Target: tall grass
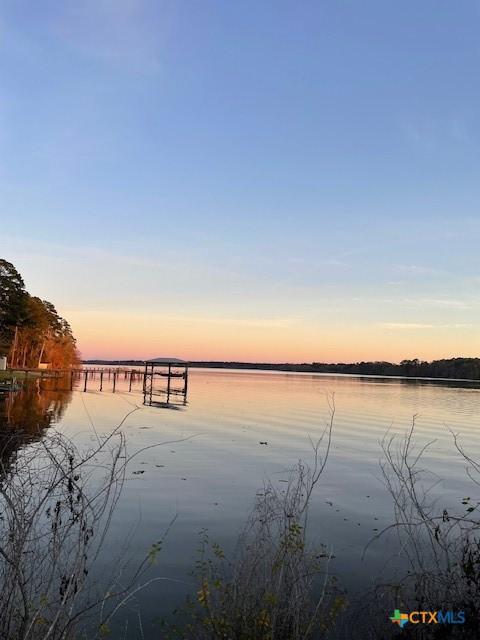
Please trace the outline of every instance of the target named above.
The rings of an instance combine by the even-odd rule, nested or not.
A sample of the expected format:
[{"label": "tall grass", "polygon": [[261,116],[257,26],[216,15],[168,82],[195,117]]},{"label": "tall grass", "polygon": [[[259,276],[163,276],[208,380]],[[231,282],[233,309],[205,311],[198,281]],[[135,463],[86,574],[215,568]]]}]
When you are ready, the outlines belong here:
[{"label": "tall grass", "polygon": [[331,552],[323,546],[311,547],[308,541],[308,520],[311,498],[325,468],[330,450],[335,411],[333,396],[330,402],[330,418],[319,439],[312,442],[313,461],[309,464],[301,460],[290,470],[282,491],[268,480],[258,495],[252,512],[240,536],[234,558],[228,560],[220,546],[210,542],[206,531],[202,536],[200,554],[196,569],[198,586],[195,599],[190,601],[188,608],[189,623],[176,631],[176,637],[203,640],[231,639],[240,640],[296,640],[323,637],[344,605],[344,601],[340,594],[333,595],[333,587],[328,570]]},{"label": "tall grass", "polygon": [[128,463],[145,448],[128,456],[122,427],[132,410],[106,438],[97,437],[97,444],[89,451],[81,451],[63,434],[49,430],[40,442],[20,448],[7,465],[0,468],[0,640],[66,640],[83,638],[91,640],[109,635],[111,622],[123,606],[143,588],[163,577],[149,577],[148,573],[163,542],[163,537],[154,543],[127,580],[120,566],[108,582],[92,580],[92,576],[103,548],[124,483]]},{"label": "tall grass", "polygon": [[[365,596],[362,609],[370,614],[370,624],[362,626],[360,634],[351,637],[370,639],[385,637],[392,628],[386,613],[398,607],[405,611],[465,611],[465,624],[405,625],[406,637],[425,638],[477,638],[480,618],[480,520],[478,516],[478,502],[465,495],[458,506],[445,504],[440,491],[441,479],[428,469],[425,458],[434,441],[419,445],[416,440],[416,416],[403,438],[387,434],[381,444],[383,455],[380,465],[383,481],[392,501],[395,520],[369,543],[368,547],[380,537],[394,532],[397,543],[392,545],[392,554],[401,560],[405,568],[395,579],[377,585],[373,597]],[[452,447],[466,464],[466,472],[472,483],[472,495],[478,494],[480,482],[480,464],[464,451],[457,436],[452,433]]]}]

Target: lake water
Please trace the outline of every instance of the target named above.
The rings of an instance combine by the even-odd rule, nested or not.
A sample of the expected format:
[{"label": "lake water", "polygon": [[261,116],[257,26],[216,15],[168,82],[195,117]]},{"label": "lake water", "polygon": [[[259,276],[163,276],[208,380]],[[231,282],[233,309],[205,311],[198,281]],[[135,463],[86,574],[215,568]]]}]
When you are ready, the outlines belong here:
[{"label": "lake water", "polygon": [[[129,537],[126,553],[134,565],[177,516],[155,568],[156,574],[179,581],[158,582],[142,593],[127,611],[141,610],[146,638],[158,638],[158,619],[169,616],[193,587],[191,573],[196,557],[199,530],[204,530],[230,552],[266,478],[279,483],[297,459],[312,460],[309,438],[318,438],[329,418],[328,395],[334,393],[336,410],[331,451],[327,466],[313,497],[310,538],[325,545],[335,553],[329,569],[349,593],[364,588],[390,569],[391,553],[387,537],[373,543],[362,561],[362,552],[375,533],[392,523],[392,503],[381,480],[379,461],[382,455],[380,442],[385,433],[404,435],[416,413],[416,441],[421,445],[433,440],[423,464],[442,478],[435,491],[446,506],[458,505],[464,495],[471,495],[471,482],[466,476],[464,463],[453,447],[451,429],[457,433],[473,458],[479,455],[478,435],[480,392],[477,384],[338,376],[206,370],[190,371],[188,404],[178,410],[144,407],[130,416],[124,426],[129,452],[166,441],[171,443],[146,450],[132,461],[102,559],[105,570]],[[91,422],[99,436],[108,434],[135,405],[143,406],[139,387],[128,393],[123,382],[118,383],[116,394],[95,392],[93,381],[87,393],[77,390],[62,397],[51,388],[37,411],[40,417],[58,403],[49,418],[81,447],[91,445],[96,437]],[[17,424],[30,415],[34,407],[15,407]],[[4,423],[8,408],[3,402]],[[170,442],[193,436],[189,441]]]}]

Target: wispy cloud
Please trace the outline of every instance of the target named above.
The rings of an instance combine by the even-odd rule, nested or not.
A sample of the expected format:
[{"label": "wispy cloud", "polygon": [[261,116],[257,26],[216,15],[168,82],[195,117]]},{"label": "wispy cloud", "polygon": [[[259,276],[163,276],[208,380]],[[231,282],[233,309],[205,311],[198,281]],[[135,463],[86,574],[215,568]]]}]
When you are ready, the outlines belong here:
[{"label": "wispy cloud", "polygon": [[402,330],[432,329],[436,326],[431,324],[411,323],[392,323],[388,322],[386,323],[380,323],[380,326],[387,329]]},{"label": "wispy cloud", "polygon": [[411,118],[403,124],[403,129],[406,139],[415,150],[423,154],[429,155],[440,151],[444,151],[446,146],[448,148],[471,143],[471,137],[466,117],[459,114],[453,114],[440,118],[433,118],[430,112],[427,117],[419,118],[418,116]]},{"label": "wispy cloud", "polygon": [[[36,16],[35,32],[59,45],[67,52],[71,52],[84,58],[136,73],[156,73],[163,68],[162,60],[164,50],[171,37],[172,31],[177,20],[178,8],[175,3],[154,3],[137,0],[84,0],[80,2],[66,2],[58,4],[52,14],[45,12],[45,17]],[[32,55],[43,41],[25,38],[21,30],[16,30],[14,39],[10,37],[8,43],[23,55]],[[5,30],[11,31],[14,27],[4,18],[2,22]]]},{"label": "wispy cloud", "polygon": [[446,308],[455,309],[464,309],[464,310],[472,308],[471,304],[462,300],[450,299],[430,299],[420,299],[418,302],[423,305],[430,306]]},{"label": "wispy cloud", "polygon": [[472,308],[472,303],[464,300],[448,298],[404,298],[400,300],[401,304],[418,307],[431,307],[445,309],[467,310]]},{"label": "wispy cloud", "polygon": [[[302,257],[291,257],[287,259],[288,264],[295,265],[304,266],[310,270],[315,266],[320,267],[340,267],[342,268],[350,266],[348,262],[344,260],[336,258],[325,258],[313,260]],[[275,262],[274,260],[270,260],[271,264]]]},{"label": "wispy cloud", "polygon": [[413,264],[401,264],[396,267],[397,271],[404,274],[421,275],[439,275],[445,273],[444,271],[430,266],[421,265]]},{"label": "wispy cloud", "polygon": [[[447,310],[469,310],[475,307],[478,303],[470,297],[464,299],[445,297],[390,297],[383,300],[386,303],[406,307]],[[391,283],[390,281],[389,285],[398,284],[404,284],[402,283]]]},{"label": "wispy cloud", "polygon": [[264,318],[260,317],[254,318],[222,317],[192,317],[187,320],[193,323],[200,323],[213,324],[226,326],[265,329],[289,329],[299,324],[300,320],[297,318],[286,317],[270,318]]},{"label": "wispy cloud", "polygon": [[413,330],[446,329],[461,329],[473,327],[474,325],[467,323],[443,324],[419,323],[405,323],[386,322],[378,324],[383,328],[394,330]]}]

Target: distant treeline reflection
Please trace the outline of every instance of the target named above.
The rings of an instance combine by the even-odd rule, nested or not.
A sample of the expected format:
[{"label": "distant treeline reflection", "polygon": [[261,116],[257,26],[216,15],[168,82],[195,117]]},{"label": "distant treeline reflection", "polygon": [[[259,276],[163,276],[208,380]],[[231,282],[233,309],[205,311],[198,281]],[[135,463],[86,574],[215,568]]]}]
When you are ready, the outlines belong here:
[{"label": "distant treeline reflection", "polygon": [[[230,362],[222,361],[194,361],[190,363],[192,367],[207,368],[240,369],[250,369],[295,372],[393,376],[442,378],[476,380],[480,380],[480,358],[468,358],[459,357],[455,358],[435,360],[430,362],[422,361],[418,359],[404,360],[397,364],[384,361],[364,361],[352,363],[286,363],[277,364],[269,363]],[[133,360],[125,361],[112,361],[90,360],[84,364],[139,366],[144,364],[140,361]]]}]

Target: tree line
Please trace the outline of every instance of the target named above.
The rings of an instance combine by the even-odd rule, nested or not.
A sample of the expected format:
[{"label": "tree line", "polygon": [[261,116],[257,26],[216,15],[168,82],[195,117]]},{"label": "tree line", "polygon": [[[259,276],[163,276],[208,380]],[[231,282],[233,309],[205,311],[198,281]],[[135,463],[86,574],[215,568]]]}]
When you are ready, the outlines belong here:
[{"label": "tree line", "polygon": [[[434,360],[430,362],[417,359],[406,359],[397,364],[385,361],[364,361],[352,363],[323,363],[319,362],[307,363],[258,363],[234,361],[191,361],[189,366],[201,368],[212,368],[295,372],[391,376],[436,378],[480,380],[480,358],[473,358],[458,357],[454,358]],[[84,364],[109,365],[141,366],[145,363],[140,360],[85,360]]]},{"label": "tree line", "polygon": [[42,363],[48,363],[53,368],[67,368],[80,362],[79,355],[71,328],[68,322],[60,316],[52,303],[31,295],[26,291],[24,281],[14,265],[4,259],[0,259],[0,356],[7,356],[8,367],[37,368]]},{"label": "tree line", "polygon": [[455,358],[424,361],[416,358],[403,360],[399,363],[393,363],[381,361],[367,362],[329,364],[323,363],[312,363],[313,369],[318,372],[359,374],[416,377],[480,380],[480,358],[455,357]]},{"label": "tree line", "polygon": [[270,370],[292,372],[343,374],[389,376],[416,377],[480,380],[480,358],[473,358],[458,357],[454,358],[434,360],[430,362],[417,359],[406,359],[397,364],[385,361],[365,361],[350,363],[324,363],[320,362],[306,363],[259,363],[237,362],[217,362],[213,361],[191,362],[191,366],[206,368],[246,369]]}]

